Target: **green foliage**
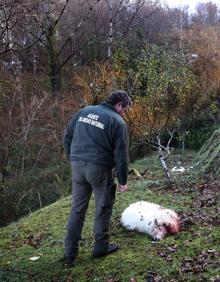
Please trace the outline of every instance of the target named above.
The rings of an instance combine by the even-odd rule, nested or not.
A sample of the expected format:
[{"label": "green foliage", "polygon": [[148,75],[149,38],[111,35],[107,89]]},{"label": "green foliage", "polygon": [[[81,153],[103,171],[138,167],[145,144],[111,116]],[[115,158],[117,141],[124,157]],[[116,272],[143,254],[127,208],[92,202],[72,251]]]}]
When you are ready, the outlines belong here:
[{"label": "green foliage", "polygon": [[114,53],[113,60],[113,67],[116,73],[117,83],[123,88],[127,89],[133,95],[140,96],[144,96],[160,95],[165,97],[169,95],[175,94],[176,97],[181,96],[188,92],[192,82],[192,75],[187,56],[180,52],[176,52],[171,50],[166,47],[157,45],[147,44],[135,53],[127,47],[125,42],[119,42],[119,43]]},{"label": "green foliage", "polygon": [[123,44],[119,44],[119,48],[115,51],[113,62],[113,67],[115,71],[116,83],[120,87],[127,90],[133,97],[134,105],[128,116],[130,131],[133,139],[136,140],[154,140],[157,135],[162,135],[166,128],[178,128],[187,116],[192,113],[194,109],[191,104],[191,93],[195,78],[191,69],[188,58],[184,53],[171,50],[166,46],[151,45],[147,44],[135,53],[129,51],[127,47]]},{"label": "green foliage", "polygon": [[211,135],[213,133],[214,129],[213,127],[200,127],[202,128],[193,129],[193,128],[188,130],[186,135],[185,144],[187,148],[189,148],[193,150],[199,150],[201,147],[208,139]]}]

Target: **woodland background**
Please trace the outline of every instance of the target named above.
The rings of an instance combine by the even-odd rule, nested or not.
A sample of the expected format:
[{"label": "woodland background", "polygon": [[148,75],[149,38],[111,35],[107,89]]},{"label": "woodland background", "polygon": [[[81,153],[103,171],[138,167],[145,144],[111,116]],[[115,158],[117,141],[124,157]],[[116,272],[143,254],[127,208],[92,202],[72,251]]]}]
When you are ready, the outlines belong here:
[{"label": "woodland background", "polygon": [[64,153],[62,143],[63,131],[67,122],[74,112],[85,105],[99,103],[112,89],[124,89],[130,94],[135,104],[126,117],[130,135],[130,153],[131,161],[156,149],[169,153],[170,146],[177,148],[198,150],[220,124],[220,8],[213,3],[199,3],[194,13],[190,14],[186,7],[172,9],[158,1],[129,0],[63,0],[59,1],[43,0],[22,1],[18,0],[0,1],[0,9],[0,126],[0,227],[20,217],[55,201],[71,192],[69,163]]}]

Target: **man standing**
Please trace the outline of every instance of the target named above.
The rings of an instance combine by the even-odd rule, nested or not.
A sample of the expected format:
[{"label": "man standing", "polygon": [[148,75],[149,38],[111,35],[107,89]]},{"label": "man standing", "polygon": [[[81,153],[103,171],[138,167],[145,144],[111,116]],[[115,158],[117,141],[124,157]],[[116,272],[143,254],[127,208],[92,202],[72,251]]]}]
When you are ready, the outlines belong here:
[{"label": "man standing", "polygon": [[115,198],[115,191],[116,187],[112,173],[112,169],[115,168],[117,172],[118,188],[120,192],[127,191],[128,153],[128,138],[127,127],[122,117],[125,112],[132,104],[131,99],[125,91],[118,90],[112,93],[103,103],[93,106],[87,106],[75,114],[70,121],[64,133],[64,147],[67,155],[71,162],[72,172],[72,204],[71,211],[67,227],[67,233],[65,238],[64,255],[64,261],[67,266],[72,266],[77,255],[78,251],[78,243],[81,238],[81,234],[89,201],[93,191],[95,198],[96,211],[94,225],[95,242],[92,254],[93,259],[110,254],[118,249],[118,244],[109,244],[109,225]]}]

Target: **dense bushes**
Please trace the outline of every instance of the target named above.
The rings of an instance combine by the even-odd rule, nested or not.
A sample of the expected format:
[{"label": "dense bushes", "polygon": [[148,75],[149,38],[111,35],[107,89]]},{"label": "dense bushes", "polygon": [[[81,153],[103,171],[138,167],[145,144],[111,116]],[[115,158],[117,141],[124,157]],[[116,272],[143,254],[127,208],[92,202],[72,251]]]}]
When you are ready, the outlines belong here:
[{"label": "dense bushes", "polygon": [[208,139],[212,134],[216,128],[212,126],[210,127],[204,127],[191,129],[187,131],[186,140],[185,139],[186,145],[186,147],[195,150],[199,150],[201,147]]},{"label": "dense bushes", "polygon": [[50,159],[48,159],[48,163],[42,167],[38,166],[30,168],[26,168],[23,175],[13,175],[9,175],[5,179],[4,183],[1,184],[1,194],[0,199],[1,203],[0,210],[0,227],[19,218],[20,217],[54,202],[61,197],[70,193],[71,189],[70,170],[68,160],[64,157],[61,159],[54,153]]},{"label": "dense bushes", "polygon": [[62,138],[64,127],[67,121],[78,106],[76,100],[63,93],[53,97],[48,93],[43,90],[44,84],[35,84],[38,82],[27,75],[22,74],[22,78],[18,77],[15,84],[10,76],[5,77],[5,83],[4,94],[0,98],[1,105],[0,110],[1,119],[0,130],[0,200],[1,204],[0,209],[0,226],[8,223],[30,212],[55,201],[60,197],[69,193],[71,188],[70,183],[70,173],[69,164],[64,154],[62,143]]}]

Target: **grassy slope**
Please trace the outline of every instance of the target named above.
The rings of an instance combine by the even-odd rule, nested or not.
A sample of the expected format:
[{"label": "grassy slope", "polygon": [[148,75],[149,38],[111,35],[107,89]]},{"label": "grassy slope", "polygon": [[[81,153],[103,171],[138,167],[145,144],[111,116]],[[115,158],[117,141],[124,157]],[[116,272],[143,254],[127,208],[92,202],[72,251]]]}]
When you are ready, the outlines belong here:
[{"label": "grassy slope", "polygon": [[[94,260],[90,258],[93,241],[92,231],[94,210],[94,202],[92,198],[85,224],[80,251],[75,268],[65,269],[59,261],[63,254],[63,240],[65,233],[65,228],[70,208],[70,197],[63,199],[24,218],[0,230],[0,281],[125,281],[215,281],[220,275],[220,232],[216,216],[219,206],[215,201],[208,205],[200,191],[196,184],[200,181],[190,174],[178,175],[175,179],[175,184],[173,188],[166,188],[163,179],[161,170],[157,159],[153,156],[135,163],[134,167],[140,170],[147,167],[146,177],[142,180],[130,179],[129,184],[129,193],[118,193],[112,219],[111,240],[120,244],[121,248],[118,252],[102,259]],[[148,200],[175,209],[181,216],[183,223],[183,230],[178,236],[170,236],[159,242],[153,242],[148,236],[128,231],[121,227],[119,221],[121,212],[131,203],[139,200]],[[36,262],[29,259],[34,256],[40,256]],[[185,157],[188,161],[190,155]]]}]

